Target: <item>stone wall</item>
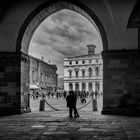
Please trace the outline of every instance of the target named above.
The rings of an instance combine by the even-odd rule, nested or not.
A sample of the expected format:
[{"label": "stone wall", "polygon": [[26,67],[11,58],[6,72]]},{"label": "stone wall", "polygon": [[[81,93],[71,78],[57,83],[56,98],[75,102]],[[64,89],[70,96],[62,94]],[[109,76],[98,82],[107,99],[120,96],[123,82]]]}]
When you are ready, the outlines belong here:
[{"label": "stone wall", "polygon": [[0,55],[0,115],[3,114],[19,113],[20,111],[20,55],[15,53],[3,52],[1,52]]},{"label": "stone wall", "polygon": [[105,114],[122,114],[126,115],[130,114],[134,115],[139,114],[137,110],[140,110],[140,63],[140,51],[136,50],[127,50],[123,49],[125,50],[109,51],[105,51],[102,53],[103,57],[103,64],[104,68],[103,73],[103,109],[102,113]]},{"label": "stone wall", "polygon": [[29,58],[30,56],[30,84],[37,85],[45,92],[46,95],[48,91],[49,92],[55,92],[55,91],[57,88],[57,67],[58,66],[49,64],[43,60],[36,58],[30,55]]}]

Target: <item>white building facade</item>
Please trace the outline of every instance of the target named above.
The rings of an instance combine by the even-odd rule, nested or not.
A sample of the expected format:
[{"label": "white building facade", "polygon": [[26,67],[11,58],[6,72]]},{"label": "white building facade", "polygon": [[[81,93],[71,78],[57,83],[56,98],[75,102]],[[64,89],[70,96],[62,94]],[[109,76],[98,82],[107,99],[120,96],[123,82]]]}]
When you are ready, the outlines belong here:
[{"label": "white building facade", "polygon": [[102,93],[103,89],[103,61],[101,55],[102,54],[95,54],[95,50],[96,46],[94,45],[87,45],[88,49],[88,54],[74,57],[70,57],[64,58],[64,90],[67,91],[71,90],[78,91],[84,91],[88,92],[97,91],[98,93]]}]

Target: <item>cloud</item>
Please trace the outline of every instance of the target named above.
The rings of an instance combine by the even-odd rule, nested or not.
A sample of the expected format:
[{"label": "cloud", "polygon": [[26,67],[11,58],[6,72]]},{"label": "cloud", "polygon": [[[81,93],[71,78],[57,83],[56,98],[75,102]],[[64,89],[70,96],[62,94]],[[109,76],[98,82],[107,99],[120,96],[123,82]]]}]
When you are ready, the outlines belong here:
[{"label": "cloud", "polygon": [[86,18],[75,12],[70,10],[62,10],[53,14],[45,20],[41,24],[37,29],[32,37],[29,49],[29,53],[34,55],[38,57],[42,56],[47,59],[46,60],[46,61],[51,60],[51,63],[57,64],[58,68],[58,72],[62,77],[63,73],[63,59],[64,57],[81,55],[86,54],[87,54],[87,49],[86,45],[91,44],[96,44],[98,50],[96,51],[101,51],[102,49],[102,43],[98,33],[94,27]]}]

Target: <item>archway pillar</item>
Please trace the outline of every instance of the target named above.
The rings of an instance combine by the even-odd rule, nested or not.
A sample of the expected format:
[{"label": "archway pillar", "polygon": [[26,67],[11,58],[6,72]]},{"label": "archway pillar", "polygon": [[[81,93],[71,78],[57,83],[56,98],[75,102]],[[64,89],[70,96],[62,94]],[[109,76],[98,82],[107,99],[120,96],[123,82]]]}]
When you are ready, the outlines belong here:
[{"label": "archway pillar", "polygon": [[21,112],[29,112],[31,111],[30,106],[30,102],[29,104],[30,98],[30,59],[28,55],[24,53],[21,52]]},{"label": "archway pillar", "polygon": [[[0,115],[15,114],[19,114],[23,112],[22,108],[23,104],[21,100],[23,98],[26,103],[27,104],[23,107],[25,108],[24,111],[30,110],[29,107],[29,98],[24,96],[25,94],[21,91],[25,88],[22,85],[21,81],[23,81],[21,77],[25,78],[22,72],[23,70],[21,66],[23,59],[23,57],[21,53],[11,52],[0,52]],[[29,92],[29,86],[28,88],[28,94]],[[25,101],[25,97],[26,99],[28,101]]]},{"label": "archway pillar", "polygon": [[103,57],[103,105],[103,109],[102,113],[105,114],[134,115],[138,115],[140,111],[140,62],[140,51],[138,50],[126,50],[121,50],[103,51],[102,55]]}]

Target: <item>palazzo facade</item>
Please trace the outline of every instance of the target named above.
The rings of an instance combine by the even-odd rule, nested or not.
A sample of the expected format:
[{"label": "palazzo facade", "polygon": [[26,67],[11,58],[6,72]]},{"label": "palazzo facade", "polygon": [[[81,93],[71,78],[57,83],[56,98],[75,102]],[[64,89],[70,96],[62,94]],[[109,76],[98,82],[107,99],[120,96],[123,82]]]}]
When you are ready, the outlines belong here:
[{"label": "palazzo facade", "polygon": [[38,59],[30,55],[30,84],[32,85],[36,85],[40,87],[41,89],[47,93],[48,92],[56,92],[57,88],[57,81],[58,83],[57,76],[57,66],[55,65],[51,65],[40,59]]},{"label": "palazzo facade", "polygon": [[103,90],[103,63],[101,54],[96,54],[95,51],[96,46],[94,45],[87,45],[88,49],[88,53],[87,55],[83,55],[74,57],[70,57],[64,58],[64,90],[67,91],[71,90],[78,91],[87,91],[89,92],[94,91],[98,91],[98,93],[101,93]]}]

